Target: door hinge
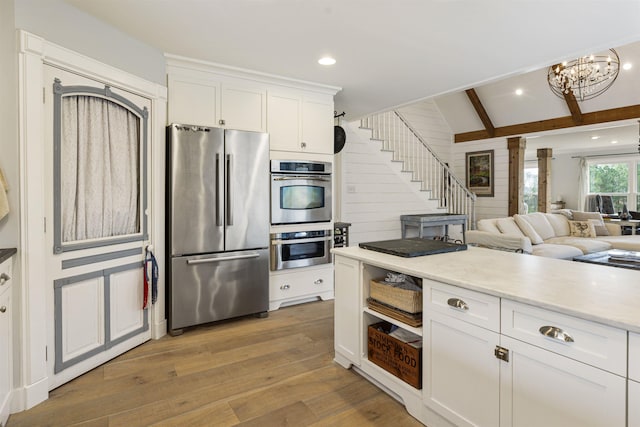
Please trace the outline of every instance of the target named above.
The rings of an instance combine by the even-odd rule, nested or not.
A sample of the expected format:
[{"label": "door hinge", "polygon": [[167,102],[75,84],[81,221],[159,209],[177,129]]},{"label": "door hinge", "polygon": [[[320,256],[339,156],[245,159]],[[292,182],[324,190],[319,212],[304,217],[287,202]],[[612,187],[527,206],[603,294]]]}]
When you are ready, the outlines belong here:
[{"label": "door hinge", "polygon": [[48,346],[45,346],[45,361],[48,361]]},{"label": "door hinge", "polygon": [[509,362],[509,350],[505,348],[500,346],[496,346],[494,353],[495,357],[506,362]]}]

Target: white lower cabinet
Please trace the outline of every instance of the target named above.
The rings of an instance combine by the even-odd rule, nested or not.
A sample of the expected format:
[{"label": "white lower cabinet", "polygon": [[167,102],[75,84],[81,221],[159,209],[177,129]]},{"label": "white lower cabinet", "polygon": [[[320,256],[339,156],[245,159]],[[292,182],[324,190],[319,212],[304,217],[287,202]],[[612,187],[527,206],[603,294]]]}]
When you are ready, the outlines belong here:
[{"label": "white lower cabinet", "polygon": [[625,427],[625,409],[626,379],[622,377],[514,339],[502,335],[501,346],[509,350],[509,362],[501,364],[501,397],[500,406],[501,410],[500,427],[565,427],[569,426],[592,427]]},{"label": "white lower cabinet", "polygon": [[[412,328],[366,308],[370,278],[384,277],[386,269],[335,254],[335,341],[336,361],[346,367],[352,366],[402,401],[410,414],[429,426],[543,427],[640,427],[640,360],[640,335],[546,309],[423,278],[423,324],[421,328]],[[367,345],[367,325],[384,319],[423,336],[423,353],[422,390],[412,388],[368,361],[365,350]],[[418,398],[421,402],[421,408],[416,407]]]},{"label": "white lower cabinet", "polygon": [[360,340],[362,315],[361,310],[361,277],[360,262],[345,257],[336,257],[334,268],[335,283],[341,285],[335,287],[334,318],[334,344],[336,361],[347,369],[351,364],[360,365]]},{"label": "white lower cabinet", "polygon": [[13,308],[11,302],[11,266],[12,260],[11,258],[0,264],[0,425],[5,425],[8,419],[11,408],[11,403],[10,398],[12,391],[13,383],[12,379],[13,375],[12,352],[13,352],[12,339],[12,324]]},{"label": "white lower cabinet", "polygon": [[499,376],[500,362],[494,355],[494,349],[499,344],[500,334],[439,313],[429,313],[424,321],[423,330],[424,334],[423,395],[426,405],[458,426],[497,426],[499,422]]},{"label": "white lower cabinet", "polygon": [[277,310],[280,306],[300,302],[309,301],[319,298],[323,300],[334,299],[334,294],[333,267],[330,263],[326,265],[279,271],[270,273],[269,310]]}]

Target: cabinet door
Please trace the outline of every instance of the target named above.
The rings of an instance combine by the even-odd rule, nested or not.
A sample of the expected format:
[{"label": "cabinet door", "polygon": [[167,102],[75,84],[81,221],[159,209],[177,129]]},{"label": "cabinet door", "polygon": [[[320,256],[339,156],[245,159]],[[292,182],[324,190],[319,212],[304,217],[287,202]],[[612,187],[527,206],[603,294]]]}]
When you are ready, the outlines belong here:
[{"label": "cabinet door", "polygon": [[458,426],[483,426],[492,427],[499,425],[499,376],[500,362],[494,355],[494,350],[499,341],[499,334],[440,313],[430,312],[424,320],[423,330],[424,338],[424,360],[423,379],[425,404]]},{"label": "cabinet door", "polygon": [[633,381],[629,380],[628,383],[628,427],[640,427],[640,382]]},{"label": "cabinet door", "polygon": [[361,277],[360,262],[340,256],[335,256],[335,264],[334,268],[335,280],[334,326],[336,361],[346,367],[351,363],[359,366],[361,357],[360,342],[362,304],[360,291],[361,283]]},{"label": "cabinet door", "polygon": [[334,128],[333,123],[334,105],[332,100],[316,99],[304,99],[303,103],[302,124],[302,133],[303,151],[308,152],[334,154]]},{"label": "cabinet door", "polygon": [[626,412],[625,407],[626,379],[616,375],[546,350],[507,337],[501,336],[501,345],[509,350],[509,362],[501,362],[500,427],[564,427],[568,426],[597,427],[605,426],[610,427],[625,426]]},{"label": "cabinet door", "polygon": [[301,127],[302,101],[300,96],[292,94],[273,93],[269,93],[268,98],[267,129],[270,135],[270,150],[289,151],[297,152],[301,151]]},{"label": "cabinet door", "polygon": [[3,289],[4,292],[0,293],[0,425],[4,425],[8,418],[10,411],[10,407],[9,396],[11,392],[12,384],[12,365],[11,361],[12,355],[12,349],[11,318],[12,314],[11,299],[11,288]]},{"label": "cabinet door", "polygon": [[219,127],[220,105],[220,84],[214,81],[193,79],[170,75],[168,81],[168,123],[174,123],[196,125],[215,127]]},{"label": "cabinet door", "polygon": [[232,129],[261,132],[266,131],[266,90],[258,89],[248,87],[232,86],[224,84],[222,90],[220,122],[216,126],[224,127],[228,129]]}]

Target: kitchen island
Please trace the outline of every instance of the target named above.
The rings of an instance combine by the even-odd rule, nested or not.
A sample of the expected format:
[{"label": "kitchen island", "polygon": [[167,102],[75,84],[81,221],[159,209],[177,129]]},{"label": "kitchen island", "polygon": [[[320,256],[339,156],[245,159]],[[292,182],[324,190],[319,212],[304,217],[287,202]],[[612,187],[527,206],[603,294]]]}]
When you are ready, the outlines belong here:
[{"label": "kitchen island", "polygon": [[[640,426],[636,408],[640,398],[640,278],[637,271],[471,247],[465,251],[411,258],[403,258],[354,247],[333,250],[335,257],[335,361],[346,368],[352,367],[380,387],[404,403],[410,414],[431,427],[457,425],[516,426]],[[422,389],[416,389],[367,359],[367,327],[381,321],[386,321],[422,337]],[[403,273],[423,280],[423,311],[421,327],[413,327],[371,309],[367,304],[370,280],[384,278],[387,272]]]}]

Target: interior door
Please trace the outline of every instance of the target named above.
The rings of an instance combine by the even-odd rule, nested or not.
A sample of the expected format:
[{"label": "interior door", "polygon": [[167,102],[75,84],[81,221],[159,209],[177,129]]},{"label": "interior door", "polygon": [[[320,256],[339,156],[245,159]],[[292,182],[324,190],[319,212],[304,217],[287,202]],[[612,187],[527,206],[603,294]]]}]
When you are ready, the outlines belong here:
[{"label": "interior door", "polygon": [[[147,243],[149,182],[147,138],[150,133],[150,123],[145,118],[151,107],[150,100],[52,66],[45,66],[45,178],[45,202],[46,206],[45,231],[49,255],[46,264],[47,281],[50,285],[47,291],[48,347],[49,388],[54,388],[143,342],[150,339],[149,310],[143,307],[145,289],[143,275],[144,248]],[[85,166],[85,174],[80,173],[80,161],[68,146],[60,143],[61,129],[80,129],[81,125],[74,125],[67,106],[61,111],[61,101],[66,96],[74,96],[77,91],[83,97],[100,99],[107,105],[114,104],[118,111],[136,106],[129,114],[141,119],[133,126],[139,145],[133,148],[133,168],[129,169],[115,161],[115,169],[109,180],[95,181],[103,164],[116,154],[106,149]],[[111,185],[132,171],[139,175],[131,177],[134,183],[132,211],[126,211],[116,208],[110,210],[111,222],[131,222],[133,229],[122,234],[118,231],[107,231],[104,236],[65,237],[64,222],[75,200],[89,196],[96,185]],[[79,170],[71,195],[66,181],[69,170]],[[97,203],[108,204],[99,201],[87,203],[91,212]],[[90,136],[94,125],[92,121],[87,131]],[[78,142],[78,153],[82,148]]]}]

